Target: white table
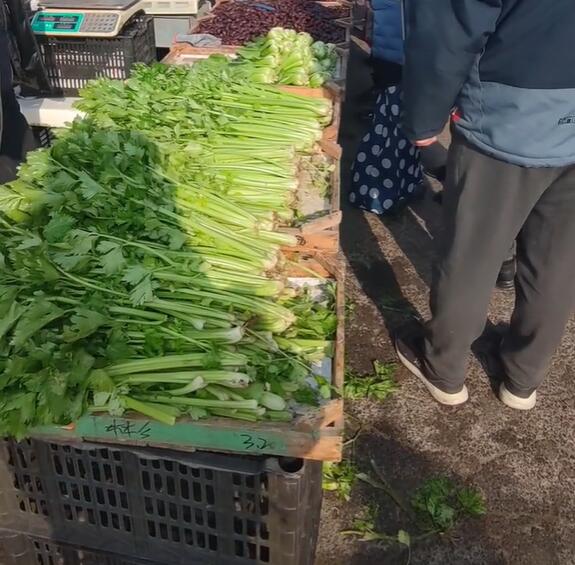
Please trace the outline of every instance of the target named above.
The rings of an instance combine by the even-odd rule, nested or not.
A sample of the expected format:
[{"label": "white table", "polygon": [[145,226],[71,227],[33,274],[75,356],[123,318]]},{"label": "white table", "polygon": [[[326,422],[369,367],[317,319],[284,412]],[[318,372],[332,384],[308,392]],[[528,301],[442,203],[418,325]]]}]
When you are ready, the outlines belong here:
[{"label": "white table", "polygon": [[73,104],[79,99],[74,97],[64,97],[62,98],[18,98],[20,107],[30,126],[34,126],[56,128],[66,127],[70,123],[78,116],[83,116],[83,113],[73,107]]}]

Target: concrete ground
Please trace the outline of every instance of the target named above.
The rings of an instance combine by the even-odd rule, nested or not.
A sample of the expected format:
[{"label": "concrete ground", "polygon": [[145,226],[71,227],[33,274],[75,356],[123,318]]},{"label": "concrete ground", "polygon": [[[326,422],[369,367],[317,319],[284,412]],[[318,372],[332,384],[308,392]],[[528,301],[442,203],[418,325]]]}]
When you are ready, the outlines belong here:
[{"label": "concrete ground", "polygon": [[[365,400],[346,403],[353,427],[360,421],[363,432],[347,451],[363,471],[369,471],[369,460],[373,458],[392,487],[406,499],[421,482],[435,475],[447,475],[459,484],[479,487],[487,501],[487,513],[483,518],[463,523],[451,536],[435,537],[414,544],[410,561],[412,565],[575,565],[575,434],[573,372],[575,361],[575,323],[574,319],[553,362],[547,379],[541,390],[536,410],[522,414],[506,408],[498,401],[479,362],[471,356],[468,383],[471,400],[461,408],[444,408],[433,402],[420,384],[403,369],[396,371],[399,390],[382,404]],[[409,321],[413,310],[426,317],[428,290],[433,254],[433,241],[441,227],[441,208],[430,195],[397,218],[384,220],[343,205],[342,246],[348,265],[347,294],[356,307],[347,324],[347,366],[358,373],[370,373],[372,360],[395,361],[388,333]],[[394,535],[400,528],[411,529],[387,495],[360,483],[354,489],[351,503],[342,503],[330,492],[325,497],[316,565],[407,564],[408,552],[397,545],[357,542],[339,533],[352,525],[355,516],[370,502],[377,502],[380,510],[378,529]],[[366,126],[357,117],[363,107],[361,94],[369,87],[369,71],[359,51],[352,56],[341,143],[345,149],[343,172],[347,172],[358,140]],[[514,295],[494,291],[489,320],[495,325],[508,319]]]}]

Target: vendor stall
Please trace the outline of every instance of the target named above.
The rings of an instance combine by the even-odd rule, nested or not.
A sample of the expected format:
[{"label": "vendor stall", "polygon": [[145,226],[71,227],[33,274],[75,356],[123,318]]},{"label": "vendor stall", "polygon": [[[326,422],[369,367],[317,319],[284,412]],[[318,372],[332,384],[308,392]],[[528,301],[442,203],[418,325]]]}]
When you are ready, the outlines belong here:
[{"label": "vendor stall", "polygon": [[[0,515],[0,562],[8,564],[83,563],[81,555],[94,555],[92,563],[179,565],[193,563],[312,565],[321,503],[321,462],[341,459],[343,429],[344,317],[344,271],[338,256],[340,147],[336,144],[344,76],[334,48],[282,29],[280,45],[262,40],[227,55],[201,56],[179,44],[162,65],[138,67],[127,81],[105,79],[86,85],[72,109],[67,101],[22,104],[36,125],[63,125],[73,117],[78,118],[43,150],[30,155],[16,182],[0,188],[3,308],[0,423],[1,434],[26,441],[4,440],[0,454],[0,480],[5,508]],[[275,51],[272,69],[263,50]]]}]

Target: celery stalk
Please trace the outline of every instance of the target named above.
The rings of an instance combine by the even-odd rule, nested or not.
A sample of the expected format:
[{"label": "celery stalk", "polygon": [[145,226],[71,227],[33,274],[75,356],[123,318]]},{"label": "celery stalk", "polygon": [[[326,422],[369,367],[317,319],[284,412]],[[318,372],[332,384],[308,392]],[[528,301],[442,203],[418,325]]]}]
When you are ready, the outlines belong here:
[{"label": "celery stalk", "polygon": [[193,406],[209,408],[252,409],[256,409],[258,406],[256,400],[247,400],[239,401],[231,400],[223,401],[207,399],[203,399],[183,397],[173,397],[165,395],[149,395],[145,396],[138,396],[138,399],[145,402],[147,401],[155,403],[173,405]]},{"label": "celery stalk", "polygon": [[164,410],[158,406],[128,397],[121,397],[121,400],[128,410],[132,410],[171,426],[175,424],[176,417],[168,411]]}]

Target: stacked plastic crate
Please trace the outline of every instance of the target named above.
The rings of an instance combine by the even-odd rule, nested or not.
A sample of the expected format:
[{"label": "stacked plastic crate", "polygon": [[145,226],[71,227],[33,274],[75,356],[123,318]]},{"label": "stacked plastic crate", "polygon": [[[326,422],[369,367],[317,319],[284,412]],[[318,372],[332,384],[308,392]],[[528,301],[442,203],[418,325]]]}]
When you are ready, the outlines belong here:
[{"label": "stacked plastic crate", "polygon": [[317,535],[321,502],[321,463],[271,457],[253,457],[207,453],[190,453],[81,443],[74,445],[32,440],[19,443],[7,439],[0,445],[0,564],[5,565],[191,565],[251,565],[255,564],[312,565]]},{"label": "stacked plastic crate", "polygon": [[116,37],[110,38],[86,37],[67,37],[44,35],[37,35],[39,49],[47,71],[52,96],[76,96],[79,90],[90,80],[103,77],[115,79],[126,79],[135,63],[152,63],[156,58],[153,23],[153,17],[142,14],[131,19]]}]

